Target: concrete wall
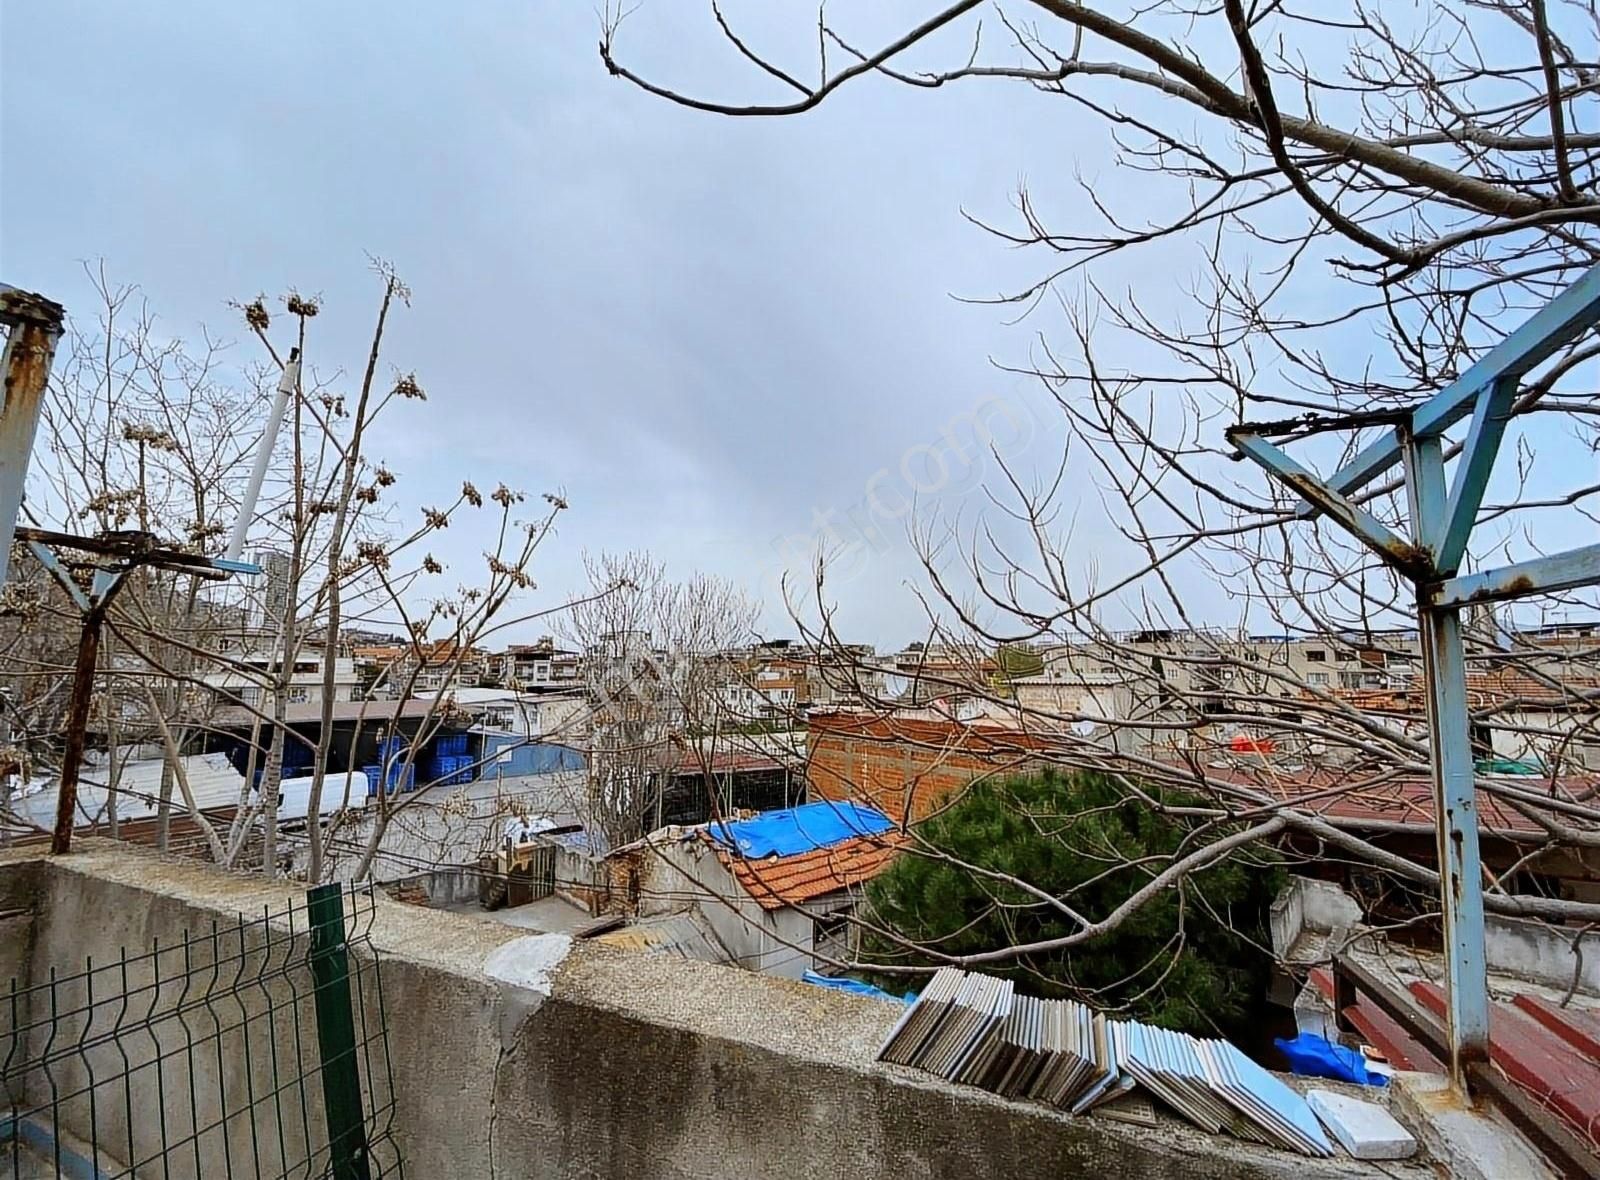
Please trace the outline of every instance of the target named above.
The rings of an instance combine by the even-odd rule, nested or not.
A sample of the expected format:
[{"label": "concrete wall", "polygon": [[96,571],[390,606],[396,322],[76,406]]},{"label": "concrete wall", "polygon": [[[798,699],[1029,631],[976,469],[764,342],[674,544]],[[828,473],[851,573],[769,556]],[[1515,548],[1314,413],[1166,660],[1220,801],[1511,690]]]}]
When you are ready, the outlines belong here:
[{"label": "concrete wall", "polygon": [[[794,1180],[798,1176],[850,1180],[895,1176],[974,1180],[1037,1176],[1153,1180],[1320,1180],[1373,1174],[1351,1161],[1313,1161],[1167,1123],[1148,1130],[1004,1101],[872,1060],[899,1007],[722,967],[518,932],[497,924],[379,900],[370,935],[382,959],[382,1001],[388,1014],[396,1101],[390,1131],[412,1177],[515,1176],[522,1180]],[[22,900],[35,913],[31,975],[105,955],[299,897],[296,890],[86,841],[84,850],[54,863],[0,857],[0,892]],[[369,971],[362,1002],[380,1001]],[[227,1061],[237,1085],[245,1059]],[[1399,1167],[1389,1174],[1415,1178],[1426,1173]],[[173,1175],[195,1174],[181,1160]],[[208,1158],[202,1172],[223,1175]]]},{"label": "concrete wall", "polygon": [[1358,904],[1337,885],[1310,878],[1291,877],[1271,906],[1270,925],[1273,952],[1280,959],[1288,957],[1303,933],[1326,934],[1339,927],[1352,927],[1362,923],[1363,915]]},{"label": "concrete wall", "polygon": [[476,904],[479,900],[481,873],[464,866],[456,866],[423,872],[407,877],[385,882],[385,890],[392,896],[401,896],[410,891],[419,892],[431,907],[442,908],[469,903]]},{"label": "concrete wall", "polygon": [[1579,930],[1563,930],[1521,919],[1489,915],[1485,919],[1485,954],[1491,969],[1556,988],[1565,989],[1576,983],[1579,990],[1591,995],[1600,994],[1600,932],[1591,931],[1583,935],[1581,944],[1575,949],[1573,941]]},{"label": "concrete wall", "polygon": [[797,980],[812,966],[814,920],[808,912],[790,906],[772,910],[763,909],[733,877],[717,855],[697,834],[684,839],[662,842],[640,852],[640,915],[669,913],[695,904],[735,962],[748,969]]},{"label": "concrete wall", "polygon": [[[1575,948],[1576,929],[1566,930],[1523,919],[1485,915],[1485,955],[1490,971],[1563,990],[1576,985],[1578,990],[1590,995],[1600,994],[1600,933],[1590,931]],[[1356,928],[1364,921],[1359,905],[1337,885],[1308,878],[1293,877],[1273,903],[1270,920],[1273,950],[1280,959],[1289,958],[1302,934],[1325,935],[1340,927]]]}]

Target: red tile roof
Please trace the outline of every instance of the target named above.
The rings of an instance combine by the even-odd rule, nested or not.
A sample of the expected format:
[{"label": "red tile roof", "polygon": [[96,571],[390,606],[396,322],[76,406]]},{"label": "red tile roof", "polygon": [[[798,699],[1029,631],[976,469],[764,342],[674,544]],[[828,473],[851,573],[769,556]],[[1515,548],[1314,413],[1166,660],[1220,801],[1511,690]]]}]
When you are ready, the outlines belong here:
[{"label": "red tile roof", "polygon": [[711,844],[736,880],[762,908],[770,910],[800,904],[873,878],[889,865],[908,838],[904,833],[890,831],[876,836],[858,837],[827,847],[785,857],[773,856],[758,860],[742,857],[721,847],[705,833],[701,835]]},{"label": "red tile roof", "polygon": [[[1519,708],[1580,712],[1593,712],[1600,708],[1600,683],[1595,677],[1558,669],[1545,676],[1538,676],[1524,669],[1507,667],[1469,673],[1466,678],[1469,708],[1480,711]],[[1419,680],[1404,688],[1322,689],[1318,695],[1306,690],[1305,698],[1329,694],[1361,711],[1422,717],[1426,710],[1426,687]]]}]

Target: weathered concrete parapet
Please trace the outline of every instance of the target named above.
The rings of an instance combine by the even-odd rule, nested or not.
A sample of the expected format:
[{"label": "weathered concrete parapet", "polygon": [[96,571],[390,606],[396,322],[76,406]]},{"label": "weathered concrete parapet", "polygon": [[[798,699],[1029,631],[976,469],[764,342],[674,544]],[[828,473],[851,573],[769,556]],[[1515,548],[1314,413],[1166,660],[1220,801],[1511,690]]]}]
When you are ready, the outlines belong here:
[{"label": "weathered concrete parapet", "polygon": [[[1096,1118],[1070,1118],[877,1063],[873,1055],[897,1013],[892,1005],[727,968],[524,933],[490,921],[410,907],[380,897],[369,937],[383,958],[382,990],[389,1021],[396,1104],[394,1130],[410,1176],[494,1176],[533,1180],[598,1180],[935,1177],[953,1180],[1081,1176],[1101,1180],[1325,1180],[1376,1175],[1367,1164],[1306,1159],[1165,1123],[1152,1131]],[[289,901],[300,891],[88,841],[82,852],[53,862],[0,856],[0,900],[35,911],[29,967],[34,974],[177,934],[196,923]],[[1390,1165],[1390,1175],[1423,1176],[1431,1173]]]}]

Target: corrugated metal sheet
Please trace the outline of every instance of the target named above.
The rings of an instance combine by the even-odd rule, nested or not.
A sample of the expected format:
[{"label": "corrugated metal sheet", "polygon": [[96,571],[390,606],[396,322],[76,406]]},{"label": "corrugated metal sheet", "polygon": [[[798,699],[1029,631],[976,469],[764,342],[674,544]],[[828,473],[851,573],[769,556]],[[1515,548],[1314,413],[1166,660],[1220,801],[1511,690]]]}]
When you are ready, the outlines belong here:
[{"label": "corrugated metal sheet", "polygon": [[725,965],[734,963],[735,959],[717,938],[707,922],[695,912],[687,911],[642,920],[624,927],[596,936],[593,941],[624,949],[670,955],[691,960]]},{"label": "corrugated metal sheet", "polygon": [[[1600,1014],[1581,1008],[1563,1008],[1534,994],[1525,993],[1492,1004],[1490,1058],[1497,1067],[1600,1151]],[[1395,1022],[1387,1018],[1371,999],[1361,995],[1343,1014],[1396,1065],[1424,1072],[1444,1073],[1445,1066]],[[1448,1005],[1442,988],[1430,982],[1414,980],[1407,984],[1412,996],[1436,1017],[1442,1017]],[[1311,982],[1331,1001],[1334,997],[1333,978],[1327,971],[1318,968],[1310,973]]]},{"label": "corrugated metal sheet", "polygon": [[[238,805],[244,780],[224,754],[188,755],[181,761],[197,806],[203,810]],[[163,759],[132,761],[121,768],[118,780],[118,817],[124,819],[149,817],[157,814]],[[55,776],[35,780],[20,798],[13,796],[10,809],[28,822],[47,828],[54,825],[59,779]],[[77,794],[78,826],[105,821],[107,769],[103,764],[83,767]],[[182,793],[174,782],[172,796],[176,808],[184,808]]]},{"label": "corrugated metal sheet", "polygon": [[903,832],[887,832],[882,835],[852,839],[832,846],[796,855],[758,859],[743,858],[729,852],[703,833],[736,880],[762,908],[770,910],[803,903],[871,879],[886,868],[908,839]]},{"label": "corrugated metal sheet", "polygon": [[480,779],[492,780],[499,777],[547,774],[581,770],[585,767],[582,755],[570,747],[545,742],[530,742],[525,738],[510,735],[479,731],[482,738],[482,761],[476,772]]},{"label": "corrugated metal sheet", "polygon": [[[416,719],[443,713],[433,699],[410,698],[405,700],[371,700],[337,701],[333,703],[332,720],[336,723],[362,722],[367,726],[376,726],[402,719]],[[242,707],[224,707],[216,710],[209,720],[214,728],[249,728],[260,719],[257,713]],[[285,722],[291,726],[321,722],[323,705],[319,702],[288,703],[285,708]]]}]

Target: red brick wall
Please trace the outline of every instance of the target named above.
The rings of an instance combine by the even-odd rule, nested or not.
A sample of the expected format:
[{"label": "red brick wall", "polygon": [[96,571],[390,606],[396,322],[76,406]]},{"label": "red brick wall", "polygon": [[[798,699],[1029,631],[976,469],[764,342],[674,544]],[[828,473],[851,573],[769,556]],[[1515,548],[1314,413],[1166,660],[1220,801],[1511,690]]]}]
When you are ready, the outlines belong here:
[{"label": "red brick wall", "polygon": [[975,778],[1025,769],[1037,741],[1021,734],[971,728],[960,723],[889,718],[867,718],[849,714],[813,715],[808,737],[810,795],[816,799],[853,800],[874,805],[895,819],[920,820]]}]

